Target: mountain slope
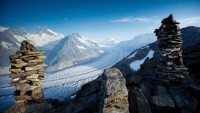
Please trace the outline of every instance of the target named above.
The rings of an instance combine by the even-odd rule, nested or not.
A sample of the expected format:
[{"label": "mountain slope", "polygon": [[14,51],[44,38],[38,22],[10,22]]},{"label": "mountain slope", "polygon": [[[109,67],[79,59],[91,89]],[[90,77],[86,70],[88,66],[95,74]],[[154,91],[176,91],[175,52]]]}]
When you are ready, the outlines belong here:
[{"label": "mountain slope", "polygon": [[58,33],[56,33],[49,29],[40,29],[40,31],[36,33],[27,32],[18,30],[16,30],[0,26],[0,55],[1,53],[0,62],[0,74],[2,74],[9,73],[8,69],[9,69],[10,62],[9,61],[9,55],[11,55],[15,53],[19,48],[21,41],[26,40],[30,41],[32,43],[38,47],[44,46],[53,41],[59,40],[59,39],[63,38],[63,35]]},{"label": "mountain slope", "polygon": [[[128,76],[129,76],[130,73],[139,72],[140,68],[141,70],[145,64],[145,62],[149,62],[150,57],[147,57],[147,55],[150,51],[154,51],[154,57],[155,58],[151,59],[152,63],[151,62],[151,67],[155,67],[157,61],[154,60],[156,59],[153,59],[158,57],[157,51],[158,51],[157,41],[140,48],[139,48],[135,50],[125,58],[121,61],[117,63],[114,67],[116,67],[122,71],[123,75]],[[195,27],[189,26],[191,27],[182,28],[181,30],[182,34],[183,46],[184,61],[188,61],[186,62],[188,63],[184,62],[186,65],[186,66],[190,66],[189,64],[191,63],[194,65],[196,65],[199,63],[197,61],[196,63],[196,64],[193,64],[194,62],[192,62],[194,60],[188,60],[188,57],[192,57],[193,58],[198,59],[197,56],[199,55],[192,55],[192,53],[194,53],[197,51],[193,52],[191,51],[196,49],[193,48],[195,47],[193,46],[198,47],[198,45],[200,42],[200,27]],[[131,69],[131,63],[140,61],[140,60],[144,59],[142,63],[141,61],[140,64],[134,64],[136,65],[140,65],[138,69],[138,70],[137,70]],[[149,68],[145,71],[151,70],[153,69]],[[145,73],[144,69],[142,73]],[[191,54],[190,56],[189,52],[191,52]],[[191,49],[192,47],[193,49]],[[197,70],[196,68],[195,70]],[[140,74],[141,76],[141,73]]]},{"label": "mountain slope", "polygon": [[98,44],[93,42],[89,40],[87,40],[81,37],[80,35],[76,34],[71,34],[61,40],[59,44],[53,49],[51,51],[48,55],[47,53],[47,59],[46,61],[49,66],[47,69],[49,71],[53,71],[62,69],[73,65],[78,63],[83,62],[91,58],[93,58],[97,57],[103,52],[99,45]]}]

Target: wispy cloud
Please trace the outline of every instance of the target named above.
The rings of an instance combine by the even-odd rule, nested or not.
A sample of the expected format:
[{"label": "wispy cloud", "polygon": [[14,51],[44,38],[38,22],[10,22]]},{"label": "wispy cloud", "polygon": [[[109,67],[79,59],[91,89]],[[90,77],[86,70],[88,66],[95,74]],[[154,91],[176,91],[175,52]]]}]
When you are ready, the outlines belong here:
[{"label": "wispy cloud", "polygon": [[178,19],[181,24],[179,24],[183,27],[195,25],[193,26],[198,25],[200,25],[200,16],[195,16],[197,17],[191,17]]},{"label": "wispy cloud", "polygon": [[130,23],[139,22],[143,23],[150,22],[154,22],[158,20],[154,19],[157,17],[151,17],[147,18],[143,17],[139,17],[135,18],[131,17],[123,17],[121,18],[115,19],[110,21],[110,22],[117,23]]}]

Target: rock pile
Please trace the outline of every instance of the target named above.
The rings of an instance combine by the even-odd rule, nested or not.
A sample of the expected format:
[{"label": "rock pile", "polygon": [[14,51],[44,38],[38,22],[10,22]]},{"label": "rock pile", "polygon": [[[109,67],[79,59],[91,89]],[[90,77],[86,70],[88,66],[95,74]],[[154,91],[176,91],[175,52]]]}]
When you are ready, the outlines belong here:
[{"label": "rock pile", "polygon": [[157,37],[159,46],[159,63],[157,66],[156,72],[156,76],[153,78],[160,81],[164,81],[166,83],[178,83],[182,82],[181,83],[185,82],[185,79],[188,74],[187,69],[184,65],[183,63],[182,56],[182,41],[180,29],[178,25],[179,24],[181,24],[173,19],[173,15],[172,14],[168,17],[162,20],[162,24],[159,29],[157,29],[154,31]]},{"label": "rock pile", "polygon": [[14,93],[15,102],[18,103],[28,101],[39,101],[43,99],[43,94],[41,90],[41,87],[40,80],[44,80],[44,71],[43,67],[47,65],[43,63],[43,59],[46,57],[42,51],[36,50],[36,48],[31,44],[27,41],[23,41],[22,43],[21,41],[21,46],[19,51],[17,51],[15,55],[12,55],[8,58],[10,58],[11,65],[10,72],[13,73],[9,76],[12,78],[11,82],[11,86],[15,86],[16,90]]}]

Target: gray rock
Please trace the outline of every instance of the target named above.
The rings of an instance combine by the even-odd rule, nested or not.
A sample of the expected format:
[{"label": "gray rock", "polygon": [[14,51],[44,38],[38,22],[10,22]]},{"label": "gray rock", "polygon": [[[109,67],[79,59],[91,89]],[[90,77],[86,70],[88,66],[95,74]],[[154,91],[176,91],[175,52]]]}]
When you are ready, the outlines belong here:
[{"label": "gray rock", "polygon": [[174,108],[175,106],[174,102],[170,95],[157,95],[155,96],[151,96],[149,100],[152,106],[155,106],[153,107],[161,109],[164,108]]},{"label": "gray rock", "polygon": [[126,87],[125,80],[121,73],[118,69],[114,68],[108,68],[110,69],[106,69],[103,76],[104,80],[103,81],[103,94],[100,105],[100,112],[103,113],[127,113],[129,112],[128,95],[128,91]]},{"label": "gray rock", "polygon": [[157,85],[156,87],[155,85],[154,94],[155,95],[163,95],[168,94],[168,93],[165,87],[163,86]]},{"label": "gray rock", "polygon": [[82,86],[80,92],[79,91],[76,95],[77,98],[79,98],[90,95],[96,93],[100,90],[100,83],[102,82],[98,81],[94,80],[95,81],[92,81]]},{"label": "gray rock", "polygon": [[88,113],[94,111],[95,107],[99,106],[98,105],[97,100],[96,101],[97,94],[95,94],[81,98],[77,100],[76,101],[74,105],[73,110],[69,113]]},{"label": "gray rock", "polygon": [[173,99],[175,103],[178,108],[184,108],[191,111],[195,111],[197,110],[197,106],[198,102],[197,101],[192,95],[182,88],[178,87],[171,87],[173,88],[169,88],[169,91],[172,96]]},{"label": "gray rock", "polygon": [[151,109],[147,99],[146,98],[143,93],[141,89],[135,87],[134,90],[133,90],[137,100],[138,113],[151,113]]}]

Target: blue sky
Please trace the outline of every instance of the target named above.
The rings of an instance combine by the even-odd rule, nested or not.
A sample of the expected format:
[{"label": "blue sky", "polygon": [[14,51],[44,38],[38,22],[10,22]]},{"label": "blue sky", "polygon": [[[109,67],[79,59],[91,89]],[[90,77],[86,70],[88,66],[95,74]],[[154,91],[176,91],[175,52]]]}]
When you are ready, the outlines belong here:
[{"label": "blue sky", "polygon": [[108,38],[113,38],[119,40],[127,40],[133,38],[133,37],[142,33],[150,33],[154,31],[154,29],[160,26],[160,21],[167,16],[172,13],[177,21],[181,22],[181,27],[189,26],[193,25],[200,26],[200,15],[199,11],[200,1],[198,0],[0,0],[0,26],[3,26],[13,28],[24,28],[29,30],[33,30],[38,27],[42,27],[49,28],[57,32],[67,35],[73,33],[78,33],[87,38],[98,41],[107,39]]}]

